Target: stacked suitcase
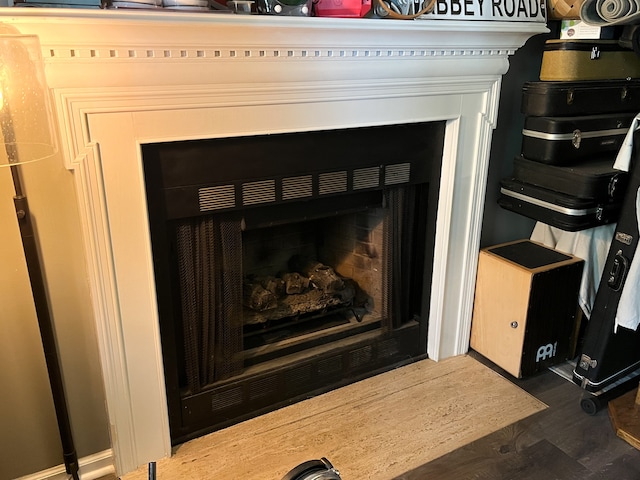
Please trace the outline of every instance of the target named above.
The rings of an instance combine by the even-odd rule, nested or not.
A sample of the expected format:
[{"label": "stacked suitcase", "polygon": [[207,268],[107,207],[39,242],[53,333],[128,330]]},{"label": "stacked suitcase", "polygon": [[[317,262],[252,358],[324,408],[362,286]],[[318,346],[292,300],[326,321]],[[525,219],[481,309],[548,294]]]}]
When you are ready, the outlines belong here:
[{"label": "stacked suitcase", "polygon": [[613,169],[614,159],[633,120],[640,109],[640,81],[630,80],[609,81],[531,81],[523,86],[522,111],[525,115],[521,154],[514,159],[512,176],[501,181],[501,192],[499,203],[502,207],[566,231],[577,231],[617,221],[626,184],[627,174]]},{"label": "stacked suitcase", "polygon": [[[640,131],[636,131],[631,165],[628,173],[613,169],[615,158],[634,119],[640,112],[640,59],[631,52],[621,52],[615,42],[594,40],[573,42],[550,41],[545,49],[539,81],[526,82],[523,88],[521,111],[525,116],[521,154],[514,160],[512,177],[502,179],[499,203],[502,207],[566,231],[577,231],[616,222],[616,230],[607,256],[603,273],[573,373],[573,380],[589,392],[603,393],[634,375],[640,371],[640,331],[616,326],[616,318],[622,292],[626,289],[640,292],[640,280],[628,276],[638,242],[640,215],[636,207],[640,185]],[[610,54],[625,59],[599,62],[601,55],[610,58]]]}]

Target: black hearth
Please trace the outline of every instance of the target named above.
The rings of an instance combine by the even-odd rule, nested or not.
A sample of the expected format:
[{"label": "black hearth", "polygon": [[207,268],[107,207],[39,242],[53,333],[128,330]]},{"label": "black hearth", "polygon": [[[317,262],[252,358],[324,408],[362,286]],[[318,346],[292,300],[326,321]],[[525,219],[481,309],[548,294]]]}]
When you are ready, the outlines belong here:
[{"label": "black hearth", "polygon": [[176,444],[291,403],[425,357],[430,286],[438,192],[444,140],[444,122],[434,122],[151,144],[142,147],[172,441]]}]

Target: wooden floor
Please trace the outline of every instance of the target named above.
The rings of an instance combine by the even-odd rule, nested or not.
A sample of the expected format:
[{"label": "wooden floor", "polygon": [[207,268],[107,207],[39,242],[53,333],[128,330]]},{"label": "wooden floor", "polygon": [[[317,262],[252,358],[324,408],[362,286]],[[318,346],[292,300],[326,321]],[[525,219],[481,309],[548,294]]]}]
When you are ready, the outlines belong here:
[{"label": "wooden floor", "polygon": [[397,480],[469,480],[473,479],[492,480],[545,480],[549,479],[568,480],[640,480],[640,452],[616,436],[610,422],[607,407],[590,417],[580,407],[580,400],[584,393],[579,387],[551,372],[547,371],[532,378],[523,380],[511,379],[514,383],[547,404],[549,408],[482,438],[398,477]]}]

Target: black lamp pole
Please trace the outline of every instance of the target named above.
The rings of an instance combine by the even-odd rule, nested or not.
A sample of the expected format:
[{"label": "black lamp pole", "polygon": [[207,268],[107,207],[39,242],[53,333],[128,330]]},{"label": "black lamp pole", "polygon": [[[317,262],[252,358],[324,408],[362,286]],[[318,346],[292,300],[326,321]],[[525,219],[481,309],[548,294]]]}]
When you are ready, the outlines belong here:
[{"label": "black lamp pole", "polygon": [[20,231],[33,297],[46,363],[63,451],[63,455],[66,471],[75,480],[79,480],[79,466],[71,429],[56,340],[43,275],[39,253],[26,197],[23,192],[19,165],[12,165],[18,162],[17,153],[13,140],[13,132],[8,128],[2,128],[15,191],[14,203]]}]

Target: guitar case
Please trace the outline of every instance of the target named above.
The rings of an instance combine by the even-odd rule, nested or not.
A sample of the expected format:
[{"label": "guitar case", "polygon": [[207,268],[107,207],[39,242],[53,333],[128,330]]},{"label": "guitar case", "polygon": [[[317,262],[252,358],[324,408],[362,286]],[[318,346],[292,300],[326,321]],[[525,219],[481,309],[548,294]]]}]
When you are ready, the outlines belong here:
[{"label": "guitar case", "polygon": [[600,40],[580,39],[574,40],[554,39],[545,41],[539,78],[543,81],[569,81],[602,80],[634,78],[640,77],[640,59],[633,51],[621,46],[617,40]]},{"label": "guitar case", "polygon": [[529,116],[525,117],[521,152],[523,156],[529,159],[545,163],[560,165],[576,164],[584,159],[615,155],[619,149],[637,113],[620,113],[562,117],[543,117]]},{"label": "guitar case", "polygon": [[636,370],[640,367],[640,329],[634,330],[620,326],[616,328],[616,318],[622,293],[627,289],[640,292],[640,279],[628,276],[632,262],[640,260],[634,259],[637,249],[639,232],[638,225],[637,199],[640,187],[640,162],[637,145],[640,140],[640,135],[637,131],[634,137],[634,148],[627,189],[621,206],[619,218],[608,254],[590,318],[584,334],[581,352],[576,366],[573,372],[573,381],[588,391],[595,392],[601,390]]},{"label": "guitar case", "polygon": [[617,221],[621,206],[620,202],[614,202],[589,198],[581,198],[527,183],[511,177],[503,179],[500,183],[500,195],[497,202],[502,208],[520,214],[562,230],[573,232],[611,223]]},{"label": "guitar case", "polygon": [[560,81],[529,81],[524,83],[522,88],[521,111],[524,115],[544,117],[575,116],[586,116],[595,114],[616,113],[624,112],[637,114],[640,110],[640,79],[619,79],[616,80]]},{"label": "guitar case", "polygon": [[615,159],[611,157],[590,159],[571,166],[561,166],[547,164],[531,160],[522,156],[516,156],[513,163],[513,177],[518,181],[582,199],[594,199],[600,204],[616,202],[621,204],[626,190],[628,173],[613,168]]}]

